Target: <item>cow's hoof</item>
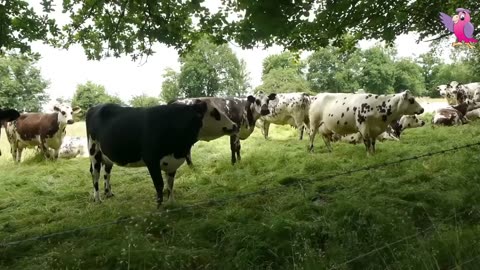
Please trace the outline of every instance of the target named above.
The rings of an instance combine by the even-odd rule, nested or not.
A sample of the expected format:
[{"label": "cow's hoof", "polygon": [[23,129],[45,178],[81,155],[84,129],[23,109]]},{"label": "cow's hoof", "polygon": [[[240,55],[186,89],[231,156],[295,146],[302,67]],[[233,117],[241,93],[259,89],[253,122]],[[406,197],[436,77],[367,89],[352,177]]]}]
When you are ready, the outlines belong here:
[{"label": "cow's hoof", "polygon": [[106,198],[110,198],[115,196],[113,192],[110,191],[105,193]]},{"label": "cow's hoof", "polygon": [[93,202],[96,203],[102,203],[102,200],[99,198],[93,198]]}]

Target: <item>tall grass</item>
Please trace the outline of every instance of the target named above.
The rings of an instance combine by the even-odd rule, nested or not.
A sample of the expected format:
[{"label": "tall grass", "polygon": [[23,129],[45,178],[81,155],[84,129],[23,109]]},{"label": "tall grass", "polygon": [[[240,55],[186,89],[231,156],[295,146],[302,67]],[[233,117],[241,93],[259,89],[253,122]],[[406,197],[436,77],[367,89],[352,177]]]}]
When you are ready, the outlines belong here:
[{"label": "tall grass", "polygon": [[[194,170],[184,165],[179,169],[175,184],[176,203],[160,211],[156,209],[154,188],[146,168],[123,168],[115,166],[112,172],[112,189],[116,196],[97,204],[92,202],[92,188],[88,158],[68,160],[46,161],[30,152],[21,164],[13,164],[4,135],[0,142],[3,155],[0,160],[0,241],[6,242],[108,222],[121,217],[137,217],[126,222],[0,248],[0,268],[5,269],[332,269],[449,269],[456,266],[460,269],[478,269],[479,259],[469,260],[480,254],[479,146],[459,151],[322,181],[317,181],[325,175],[469,143],[480,141],[480,122],[457,127],[421,128],[405,131],[400,142],[378,143],[376,156],[367,158],[364,145],[333,144],[333,153],[328,153],[320,138],[316,141],[314,154],[307,153],[307,140],[299,141],[295,130],[285,127],[272,126],[271,140],[265,141],[258,130],[247,140],[242,142],[242,161],[232,167],[227,137],[210,142],[198,142],[193,149]],[[228,200],[221,204],[203,205],[171,212],[165,210],[213,199],[230,198],[242,193],[286,185],[285,187],[268,193]],[[84,123],[78,123],[67,128],[68,134],[85,136]]]}]

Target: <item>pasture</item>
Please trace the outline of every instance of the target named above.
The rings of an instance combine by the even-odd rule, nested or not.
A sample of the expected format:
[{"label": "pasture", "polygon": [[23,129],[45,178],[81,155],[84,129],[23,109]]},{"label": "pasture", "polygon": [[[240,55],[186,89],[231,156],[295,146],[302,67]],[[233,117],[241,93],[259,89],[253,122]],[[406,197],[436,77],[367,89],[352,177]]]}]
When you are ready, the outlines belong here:
[{"label": "pasture", "polygon": [[[0,160],[0,242],[5,243],[53,233],[89,227],[82,230],[0,247],[0,268],[5,269],[478,269],[479,262],[480,221],[479,146],[323,180],[323,176],[480,141],[480,121],[457,127],[430,127],[429,118],[425,127],[405,131],[400,142],[377,143],[377,156],[367,158],[364,145],[333,144],[333,153],[327,153],[323,141],[317,137],[314,154],[307,153],[308,135],[300,142],[294,129],[272,125],[269,141],[264,140],[258,128],[242,145],[242,161],[233,167],[230,163],[229,138],[225,137],[211,142],[198,142],[192,149],[193,170],[184,164],[178,171],[175,184],[176,203],[161,210],[156,209],[154,188],[146,168],[113,168],[111,182],[115,196],[98,205],[92,202],[92,188],[88,159],[45,161],[28,150],[21,165],[13,163],[4,133],[0,145],[3,154]],[[67,128],[68,136],[85,136],[84,123],[77,123]],[[272,191],[242,197],[237,195],[275,187]],[[220,202],[198,204],[213,199]],[[105,224],[125,217],[116,224]],[[100,184],[103,196],[103,177]]]}]

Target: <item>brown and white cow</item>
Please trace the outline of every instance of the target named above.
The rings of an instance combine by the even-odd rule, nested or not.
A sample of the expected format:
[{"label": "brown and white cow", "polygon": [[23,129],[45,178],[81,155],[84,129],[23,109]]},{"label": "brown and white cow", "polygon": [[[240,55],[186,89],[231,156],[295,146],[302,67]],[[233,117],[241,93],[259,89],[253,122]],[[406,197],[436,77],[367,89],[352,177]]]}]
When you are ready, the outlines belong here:
[{"label": "brown and white cow", "polygon": [[[240,161],[241,159],[240,151],[241,147],[240,140],[244,140],[248,138],[254,130],[256,121],[260,118],[261,115],[266,115],[269,113],[268,106],[268,102],[274,99],[274,96],[270,95],[269,96],[259,95],[257,97],[250,95],[247,97],[231,97],[227,98],[213,97],[208,97],[190,98],[171,101],[170,103],[175,103],[192,104],[199,101],[208,101],[213,103],[220,111],[228,116],[239,127],[239,131],[231,135],[230,136],[231,160],[232,164],[235,164],[237,160]],[[202,135],[202,131],[199,135],[198,139],[202,141],[212,141],[226,134],[213,130],[211,131],[205,131]],[[186,160],[188,165],[192,166],[191,156],[189,152]]]},{"label": "brown and white cow", "polygon": [[54,113],[25,113],[21,115],[15,120],[5,125],[6,131],[11,147],[11,152],[12,156],[16,162],[20,162],[23,149],[28,148],[40,147],[45,157],[50,159],[50,154],[49,147],[54,150],[53,158],[58,159],[59,152],[63,139],[66,134],[66,125],[75,123],[72,116],[82,110],[78,107],[74,107],[73,109],[67,105],[57,105],[53,107]]},{"label": "brown and white cow", "polygon": [[469,99],[458,105],[437,109],[434,116],[432,120],[432,124],[437,125],[444,125],[448,126],[464,124],[470,121],[466,118],[467,112],[471,111],[475,109],[480,108],[480,103]]},{"label": "brown and white cow", "polygon": [[[20,115],[21,114],[17,111],[13,109],[0,109],[0,124],[3,125],[4,125],[8,122],[10,122],[16,120]],[[0,157],[2,154],[1,149],[0,151]],[[1,126],[0,127],[0,136],[1,134]]]}]

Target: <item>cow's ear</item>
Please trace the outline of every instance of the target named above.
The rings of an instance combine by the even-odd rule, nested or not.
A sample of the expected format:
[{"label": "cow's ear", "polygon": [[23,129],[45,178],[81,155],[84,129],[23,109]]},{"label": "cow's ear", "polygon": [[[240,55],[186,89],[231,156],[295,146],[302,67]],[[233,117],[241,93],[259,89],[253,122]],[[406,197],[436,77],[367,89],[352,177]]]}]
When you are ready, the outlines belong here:
[{"label": "cow's ear", "polygon": [[269,100],[274,100],[276,97],[276,93],[271,93],[268,97]]},{"label": "cow's ear", "polygon": [[13,109],[6,109],[8,110],[4,110],[0,111],[0,121],[4,121],[9,122],[17,119],[20,115],[21,114],[17,111]]},{"label": "cow's ear", "polygon": [[404,99],[408,99],[411,95],[411,94],[410,90],[405,90],[403,93],[403,97]]},{"label": "cow's ear", "polygon": [[53,108],[54,111],[59,112],[62,110],[57,106],[55,105]]},{"label": "cow's ear", "polygon": [[201,102],[196,102],[196,103],[192,105],[195,111],[201,115],[203,116],[206,112],[208,108],[207,103],[203,101],[199,101]]},{"label": "cow's ear", "polygon": [[82,109],[80,107],[76,106],[72,108],[73,115],[74,114],[79,113]]},{"label": "cow's ear", "polygon": [[247,97],[247,99],[250,103],[254,103],[256,99],[254,96],[250,95]]}]

